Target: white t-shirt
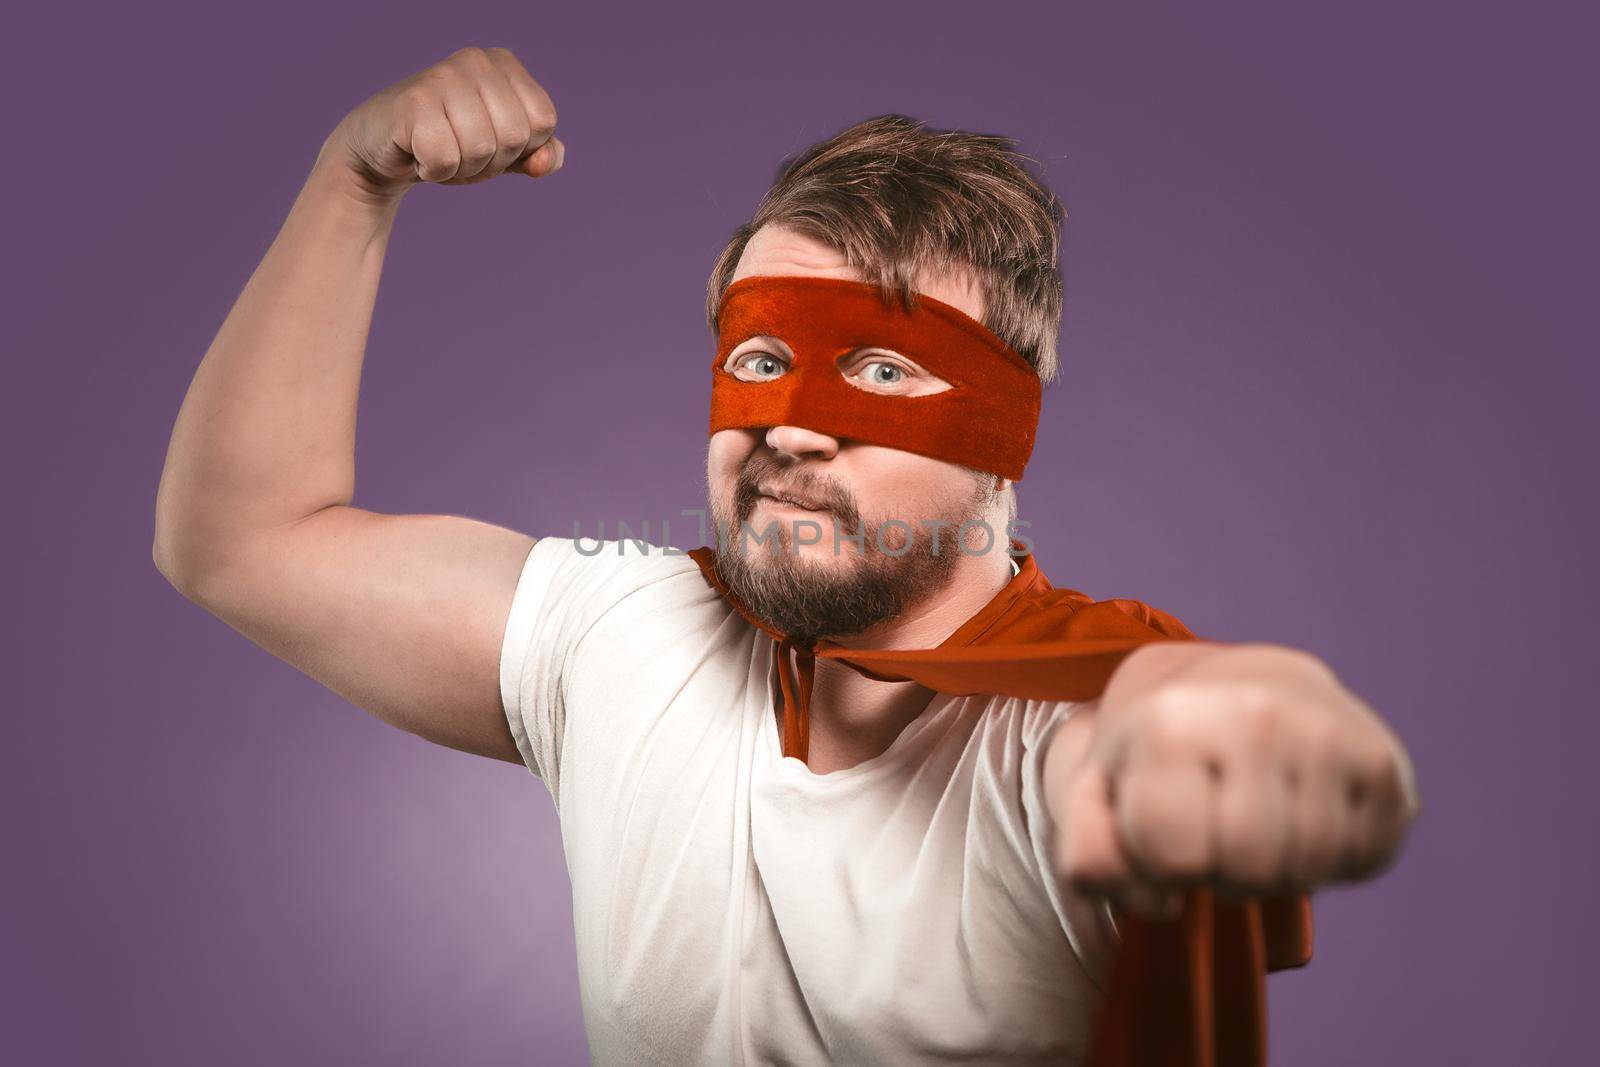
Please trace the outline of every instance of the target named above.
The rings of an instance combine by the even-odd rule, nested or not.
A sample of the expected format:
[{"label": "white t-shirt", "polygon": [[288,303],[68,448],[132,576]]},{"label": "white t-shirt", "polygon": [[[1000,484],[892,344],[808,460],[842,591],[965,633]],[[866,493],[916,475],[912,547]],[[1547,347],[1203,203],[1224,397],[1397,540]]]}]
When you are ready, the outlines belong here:
[{"label": "white t-shirt", "polygon": [[688,554],[653,544],[541,537],[527,556],[509,614],[499,668],[502,699],[519,751],[556,801],[572,892],[581,998],[591,1055],[596,1064],[1075,1063],[1082,1057],[1116,942],[1108,913],[1049,877],[1050,823],[1039,788],[1044,741],[1079,704],[938,694],[882,755],[821,776],[781,752],[772,688],[776,646],[711,589]]}]

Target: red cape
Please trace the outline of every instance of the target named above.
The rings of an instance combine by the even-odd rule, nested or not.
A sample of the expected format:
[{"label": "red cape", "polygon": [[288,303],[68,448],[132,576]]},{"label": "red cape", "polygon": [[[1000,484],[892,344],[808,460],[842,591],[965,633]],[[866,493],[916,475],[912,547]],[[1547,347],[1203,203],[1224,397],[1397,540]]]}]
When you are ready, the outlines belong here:
[{"label": "red cape", "polygon": [[[1094,1038],[1089,1067],[1257,1067],[1266,1061],[1264,976],[1269,971],[1305,965],[1312,952],[1312,914],[1307,896],[1228,901],[1202,888],[1189,893],[1182,917],[1171,923],[1148,922],[1127,914],[1116,917],[1121,944]],[[1019,571],[1003,590],[936,648],[911,650],[861,650],[821,640],[806,648],[758,621],[727,587],[716,570],[714,549],[703,547],[689,551],[708,583],[748,621],[779,642],[784,754],[805,760],[808,747],[808,710],[816,657],[838,660],[868,677],[884,681],[915,681],[935,691],[958,695],[990,694],[1034,700],[1087,701],[1099,696],[1122,657],[1147,642],[1197,637],[1172,615],[1133,599],[1094,600],[1081,592],[1052,586],[1029,553],[1018,559]],[[790,654],[795,658],[795,679],[790,679]]]}]

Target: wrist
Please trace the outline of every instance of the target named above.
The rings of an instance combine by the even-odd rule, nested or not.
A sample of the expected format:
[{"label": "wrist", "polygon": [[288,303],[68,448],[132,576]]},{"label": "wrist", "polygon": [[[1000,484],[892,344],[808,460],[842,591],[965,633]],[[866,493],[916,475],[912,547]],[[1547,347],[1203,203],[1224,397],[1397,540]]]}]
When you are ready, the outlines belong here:
[{"label": "wrist", "polygon": [[1091,746],[1098,717],[1099,703],[1097,699],[1082,704],[1074,709],[1049,733],[1041,766],[1042,788],[1047,803],[1053,803],[1065,795],[1074,772],[1083,762]]},{"label": "wrist", "polygon": [[361,174],[355,160],[336,129],[320,148],[306,183],[306,190],[313,196],[338,203],[356,217],[383,224],[393,220],[401,200],[414,182],[385,188],[377,185]]}]

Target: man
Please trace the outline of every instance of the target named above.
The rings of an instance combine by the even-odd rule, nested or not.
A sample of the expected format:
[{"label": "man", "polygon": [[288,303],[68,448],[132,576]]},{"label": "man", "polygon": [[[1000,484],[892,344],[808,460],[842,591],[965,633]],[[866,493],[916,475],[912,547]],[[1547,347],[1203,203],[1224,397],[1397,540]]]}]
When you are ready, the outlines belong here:
[{"label": "man", "polygon": [[[762,552],[735,536],[718,538],[712,570],[667,546],[531,537],[457,516],[387,516],[353,508],[355,409],[363,351],[388,236],[403,193],[419,181],[464,185],[511,173],[543,179],[564,160],[550,98],[509,51],[469,48],[363,102],[329,136],[283,227],[207,352],[179,413],[158,495],[155,562],[179,590],[256,642],[387,722],[457,749],[527,765],[557,802],[572,887],[585,1021],[597,1063],[1081,1061],[1118,937],[1108,901],[1135,914],[1171,917],[1190,888],[1275,895],[1375,873],[1391,860],[1418,803],[1406,753],[1392,733],[1312,655],[1282,646],[1158,640],[1127,654],[1095,700],[1041,700],[945,692],[816,657],[802,733],[794,735],[790,641],[865,651],[936,648],[1022,576],[1007,549],[1024,426],[983,425],[904,449],[823,426],[850,403],[944,405],[957,388],[1005,407],[1016,399],[980,375],[953,382],[926,358],[867,340],[840,349],[835,367],[774,333],[735,334],[735,293],[768,292],[799,330],[837,304],[807,304],[804,292],[855,293],[870,283],[979,340],[1036,389],[1055,375],[1060,207],[995,137],[927,130],[896,115],[858,124],[796,158],[714,267],[707,308],[719,336],[716,389],[789,389],[800,373],[846,403],[800,404],[769,426],[735,401],[716,402],[707,466],[711,510],[722,530],[774,533]],[[915,444],[925,430],[914,417],[881,436]]]}]

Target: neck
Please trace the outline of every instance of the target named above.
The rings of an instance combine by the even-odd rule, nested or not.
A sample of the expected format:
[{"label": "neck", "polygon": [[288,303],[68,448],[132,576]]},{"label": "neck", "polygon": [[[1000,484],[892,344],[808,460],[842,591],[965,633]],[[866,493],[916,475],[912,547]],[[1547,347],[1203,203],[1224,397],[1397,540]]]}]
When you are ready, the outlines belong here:
[{"label": "neck", "polygon": [[[843,663],[819,658],[816,662],[810,712],[808,767],[817,775],[849,767],[882,754],[911,722],[925,711],[936,692],[914,682],[885,682],[865,677]],[[1011,556],[999,550],[981,555],[962,555],[950,583],[944,589],[908,607],[900,616],[873,629],[833,642],[839,646],[868,649],[927,648],[940,644],[999,593],[1012,578]]]}]

